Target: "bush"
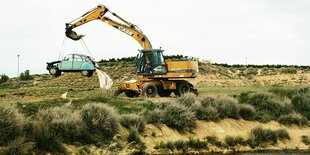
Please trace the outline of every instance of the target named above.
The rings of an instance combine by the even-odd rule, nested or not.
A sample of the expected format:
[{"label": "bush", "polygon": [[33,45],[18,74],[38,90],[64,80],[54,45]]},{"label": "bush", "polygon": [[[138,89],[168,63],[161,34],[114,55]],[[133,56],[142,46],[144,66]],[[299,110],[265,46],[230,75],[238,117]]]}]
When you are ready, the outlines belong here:
[{"label": "bush", "polygon": [[201,102],[201,105],[205,107],[214,106],[215,106],[215,104],[216,98],[211,96],[206,96],[208,97],[203,98]]},{"label": "bush", "polygon": [[222,118],[229,118],[238,119],[240,118],[239,113],[239,105],[235,99],[228,97],[224,97],[217,100],[216,101],[216,107],[219,113],[219,117]]},{"label": "bush", "polygon": [[24,72],[20,74],[20,80],[24,81],[31,80],[34,78],[30,75],[30,71],[28,70],[24,71]]},{"label": "bush", "polygon": [[242,104],[238,107],[240,108],[239,114],[241,117],[242,118],[245,120],[254,120],[256,115],[256,111],[254,107],[250,105]]},{"label": "bush", "polygon": [[117,114],[113,107],[112,108],[106,105],[97,103],[91,103],[84,105],[81,110],[81,116],[83,121],[86,125],[86,127],[89,133],[92,133],[101,136],[106,139],[110,139],[118,132],[119,124],[119,119]]},{"label": "bush", "polygon": [[0,105],[0,145],[4,145],[8,144],[11,140],[16,139],[16,138],[21,136],[26,122],[24,115],[20,113],[15,105],[8,105],[4,104],[6,105]]},{"label": "bush", "polygon": [[240,136],[234,137],[230,136],[226,136],[224,140],[227,145],[227,146],[232,147],[233,147],[237,145],[241,145],[245,146],[246,145],[246,141]]},{"label": "bush", "polygon": [[196,95],[195,95],[192,93],[187,93],[183,95],[177,99],[177,102],[186,107],[189,107],[194,104],[197,99]]},{"label": "bush", "polygon": [[295,110],[300,113],[309,120],[310,118],[310,112],[309,114],[310,108],[310,93],[299,93],[299,94],[293,97],[292,100],[293,105]]},{"label": "bush", "polygon": [[251,130],[251,134],[249,139],[248,141],[250,146],[253,147],[261,146],[264,147],[267,145],[265,144],[270,144],[270,143],[274,145],[277,144],[278,139],[284,141],[282,140],[290,139],[290,137],[286,130],[282,129],[276,130],[274,131],[269,129],[265,129],[260,127],[258,127]]},{"label": "bush", "polygon": [[45,124],[49,129],[50,133],[51,131],[53,136],[54,135],[63,140],[67,142],[72,142],[76,140],[78,138],[82,136],[82,135],[85,131],[85,125],[82,120],[80,113],[78,111],[74,111],[68,107],[66,106],[61,106],[59,107],[55,107],[39,111],[36,118],[38,121],[45,122]]},{"label": "bush", "polygon": [[296,89],[283,88],[279,87],[275,87],[268,90],[268,92],[270,92],[282,97],[285,97],[292,98],[292,96],[296,95],[297,92]]},{"label": "bush", "polygon": [[306,145],[310,145],[310,137],[305,135],[304,134],[301,138],[301,141]]},{"label": "bush", "polygon": [[190,137],[187,143],[187,145],[189,148],[200,149],[205,149],[209,148],[207,146],[207,142],[199,140],[200,139],[195,139]]},{"label": "bush", "polygon": [[207,136],[206,138],[209,143],[213,145],[218,147],[222,147],[223,145],[223,143],[217,139],[219,138],[217,137],[213,135],[214,136]]},{"label": "bush", "polygon": [[0,77],[0,84],[7,82],[9,79],[9,77],[7,75],[3,74],[1,74]]},{"label": "bush", "polygon": [[287,115],[283,115],[279,117],[278,122],[280,122],[282,124],[286,125],[290,125],[295,124],[299,126],[304,126],[309,124],[307,119],[301,115],[297,113],[293,112],[295,113],[292,113]]},{"label": "bush", "polygon": [[158,109],[154,109],[153,111],[148,112],[146,118],[148,123],[154,124],[158,124],[162,121],[161,120],[163,114],[162,110]]},{"label": "bush", "polygon": [[202,106],[201,103],[197,103],[193,104],[190,108],[190,110],[194,112],[197,119],[200,120],[213,120],[213,121],[217,120],[219,115],[217,109],[211,106],[205,107]]},{"label": "bush", "polygon": [[297,74],[297,69],[294,67],[282,67],[281,69],[280,67],[280,72],[286,74]]},{"label": "bush", "polygon": [[128,138],[128,140],[127,140],[129,143],[132,142],[140,143],[141,141],[140,137],[139,136],[138,130],[135,128],[130,128]]},{"label": "bush", "polygon": [[121,125],[122,125],[127,128],[136,128],[140,133],[143,132],[144,132],[145,126],[145,122],[144,118],[135,114],[127,114],[129,115],[125,115],[121,117],[120,121]]},{"label": "bush", "polygon": [[163,111],[162,120],[161,118],[162,122],[163,123],[170,127],[175,128],[180,131],[183,131],[190,130],[194,129],[196,125],[195,124],[196,118],[194,113],[189,110],[185,107],[181,105],[177,104],[170,104],[172,105],[168,105]]},{"label": "bush", "polygon": [[50,131],[50,129],[44,122],[40,121],[37,121],[33,122],[33,129],[32,134],[34,138],[35,142],[35,145],[38,150],[54,152],[60,152],[64,151],[64,149],[62,145],[60,140]]},{"label": "bush", "polygon": [[269,115],[273,118],[275,119],[282,115],[288,114],[292,112],[292,107],[291,103],[289,99],[285,98],[284,99],[279,97],[274,94],[266,92],[257,92],[259,93],[254,93],[249,95],[248,103],[254,106],[257,110]]},{"label": "bush", "polygon": [[10,142],[6,149],[5,148],[3,153],[2,151],[3,154],[14,155],[19,155],[29,153],[27,152],[26,152],[24,148],[25,146],[24,147],[25,142],[25,138],[24,137],[20,137]]}]

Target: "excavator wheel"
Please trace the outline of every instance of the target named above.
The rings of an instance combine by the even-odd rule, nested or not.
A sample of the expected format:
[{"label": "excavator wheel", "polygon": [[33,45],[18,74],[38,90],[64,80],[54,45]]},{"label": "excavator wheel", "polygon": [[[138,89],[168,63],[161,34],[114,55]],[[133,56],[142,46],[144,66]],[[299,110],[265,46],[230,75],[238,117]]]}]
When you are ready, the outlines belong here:
[{"label": "excavator wheel", "polygon": [[147,97],[152,98],[156,97],[156,96],[158,92],[158,90],[156,86],[152,84],[147,84],[143,86],[143,91],[146,95]]},{"label": "excavator wheel", "polygon": [[181,96],[185,94],[186,93],[190,92],[190,88],[191,90],[189,83],[185,82],[180,82],[177,86],[177,88],[175,92],[176,97],[177,96]]},{"label": "excavator wheel", "polygon": [[161,87],[163,86],[159,86],[157,87],[158,91],[158,95],[161,97],[170,97],[170,96],[172,92],[169,90],[165,90]]},{"label": "excavator wheel", "polygon": [[138,97],[139,95],[139,94],[131,90],[126,90],[125,93],[126,96],[130,98]]}]

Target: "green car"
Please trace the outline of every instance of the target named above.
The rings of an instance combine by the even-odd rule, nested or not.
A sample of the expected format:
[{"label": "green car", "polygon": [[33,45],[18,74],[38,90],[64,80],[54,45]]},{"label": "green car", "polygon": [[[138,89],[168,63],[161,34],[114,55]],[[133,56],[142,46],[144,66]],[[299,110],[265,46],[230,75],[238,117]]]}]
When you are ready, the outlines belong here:
[{"label": "green car", "polygon": [[51,75],[56,76],[54,77],[60,76],[62,72],[82,72],[80,73],[84,76],[91,77],[96,69],[96,64],[93,58],[90,57],[85,55],[79,54],[70,54],[66,56],[65,56],[63,60],[59,61],[47,62],[47,69]]}]

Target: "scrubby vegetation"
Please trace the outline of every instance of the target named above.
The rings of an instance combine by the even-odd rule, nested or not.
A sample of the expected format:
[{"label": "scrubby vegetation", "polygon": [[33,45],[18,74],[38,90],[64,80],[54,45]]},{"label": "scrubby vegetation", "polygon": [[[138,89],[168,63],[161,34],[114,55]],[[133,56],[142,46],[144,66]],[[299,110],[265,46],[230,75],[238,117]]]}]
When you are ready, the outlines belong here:
[{"label": "scrubby vegetation", "polygon": [[4,74],[0,74],[0,84],[7,82],[9,79],[9,77],[8,76]]},{"label": "scrubby vegetation", "polygon": [[250,139],[249,137],[248,144],[252,147],[256,147],[258,146],[265,147],[269,144],[274,145],[278,143],[278,140],[284,141],[285,140],[289,140],[290,138],[290,137],[286,130],[281,129],[277,130],[266,129],[260,127],[253,129],[251,132]]}]

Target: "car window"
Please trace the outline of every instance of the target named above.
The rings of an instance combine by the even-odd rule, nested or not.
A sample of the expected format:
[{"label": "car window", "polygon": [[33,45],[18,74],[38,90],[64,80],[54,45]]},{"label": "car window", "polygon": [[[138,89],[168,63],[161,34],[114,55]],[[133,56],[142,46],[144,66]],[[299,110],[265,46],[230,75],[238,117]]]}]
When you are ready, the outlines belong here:
[{"label": "car window", "polygon": [[67,56],[62,60],[67,61],[73,61],[73,55],[69,55]]},{"label": "car window", "polygon": [[83,61],[82,57],[78,55],[74,55],[74,61]]}]

